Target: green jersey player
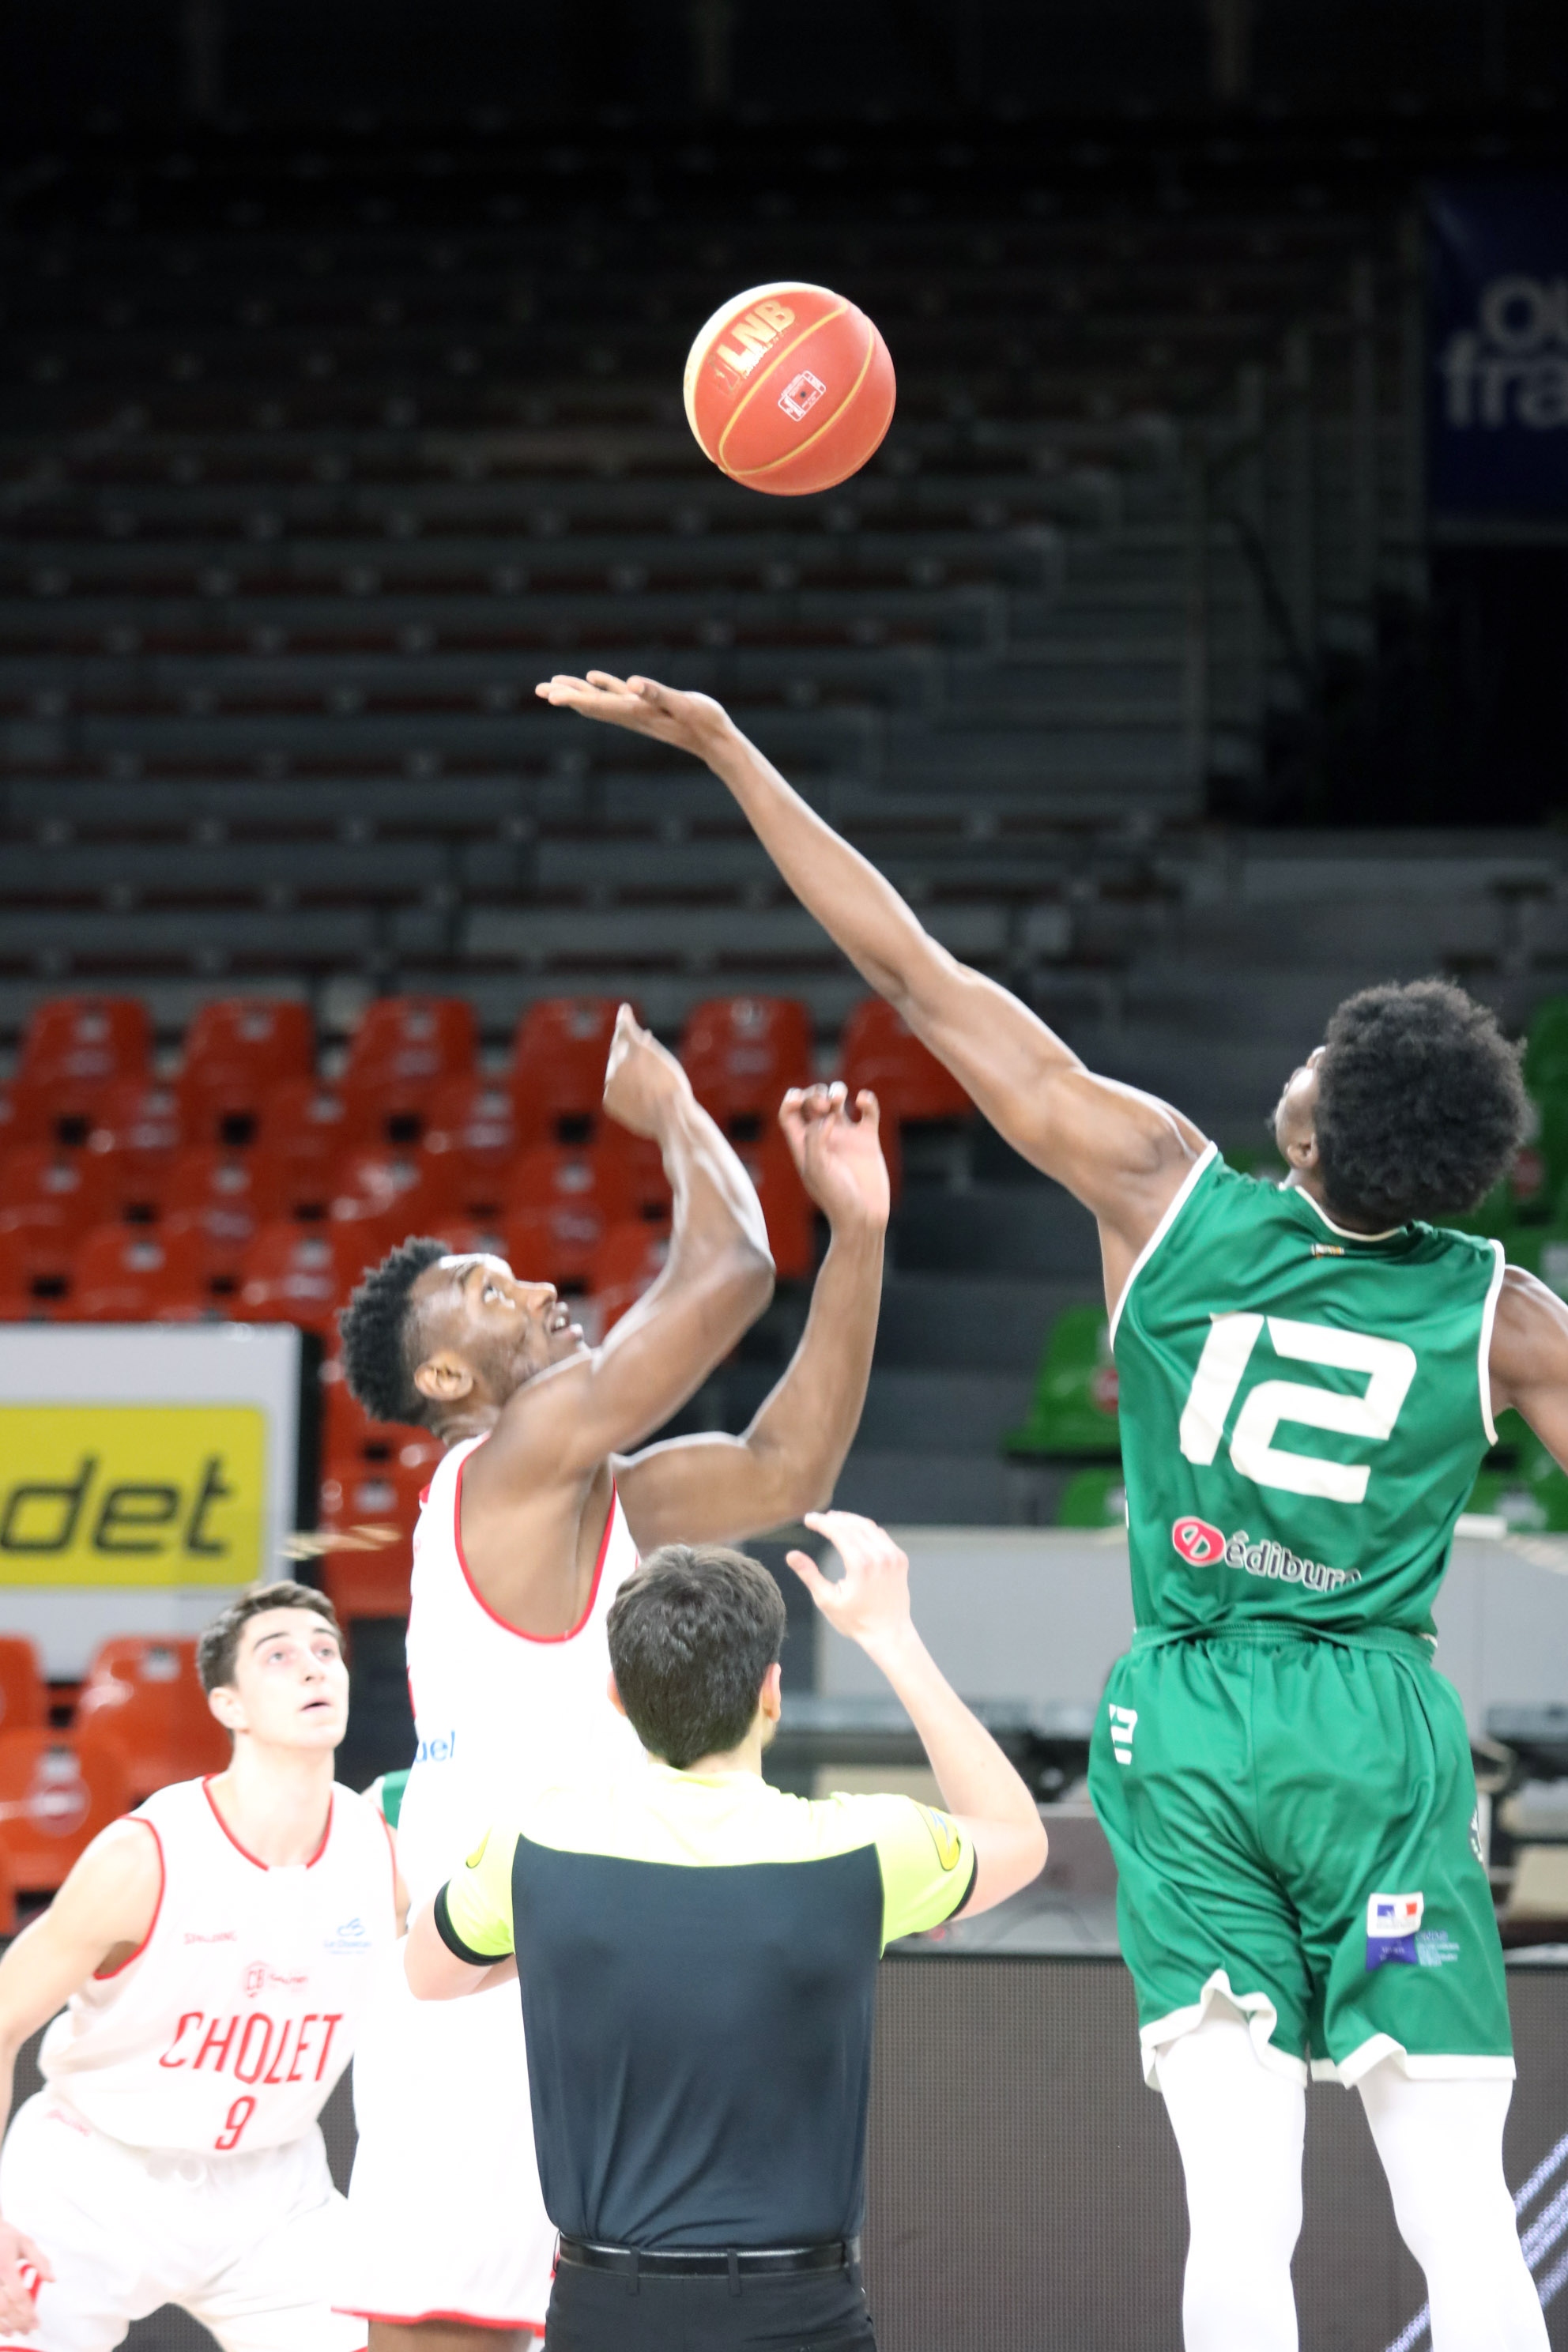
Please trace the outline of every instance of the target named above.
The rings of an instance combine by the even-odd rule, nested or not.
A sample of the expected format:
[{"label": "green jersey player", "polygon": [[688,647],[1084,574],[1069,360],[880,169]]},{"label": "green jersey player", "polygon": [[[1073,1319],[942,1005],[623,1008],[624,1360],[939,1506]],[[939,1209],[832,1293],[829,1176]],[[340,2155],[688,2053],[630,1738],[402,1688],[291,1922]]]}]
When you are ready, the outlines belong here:
[{"label": "green jersey player", "polygon": [[1512,1159],[1527,1112],[1516,1056],[1484,1008],[1436,981],[1369,990],[1343,1003],[1280,1097],[1275,1129],[1289,1174],[1278,1188],[1233,1172],[1188,1118],[1142,1091],[1097,1076],[1020,1002],[944,951],[877,871],[823,823],[710,698],[595,672],[540,688],[546,700],[692,751],[728,786],[795,894],[1022,1155],[1069,1189],[1097,1219],[1119,1371],[1137,1639],[1110,1678],[1093,1747],[1090,1787],[1119,1864],[1121,1945],[1137,1985],[1146,2077],[1163,2094],[1184,2161],[1191,2230],[1183,2314],[1189,2352],[1294,2352],[1298,2336],[1289,2266],[1300,2229],[1304,2089],[1310,2070],[1357,2088],[1389,2181],[1400,2231],[1427,2274],[1434,2352],[1543,2352],[1548,2339],[1501,2169],[1501,2137],[1513,2073],[1500,1948],[1472,1824],[1476,1790],[1458,1697],[1433,1665],[1432,1601],[1496,1413],[1512,1405],[1568,1464],[1568,1308],[1496,1249],[1430,1222],[1472,1209]]}]

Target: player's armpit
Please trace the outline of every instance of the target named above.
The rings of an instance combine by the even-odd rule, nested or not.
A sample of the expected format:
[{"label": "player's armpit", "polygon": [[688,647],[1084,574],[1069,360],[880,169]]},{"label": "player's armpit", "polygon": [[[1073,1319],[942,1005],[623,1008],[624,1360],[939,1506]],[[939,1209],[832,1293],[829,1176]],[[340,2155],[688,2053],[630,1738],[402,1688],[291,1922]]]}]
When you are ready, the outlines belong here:
[{"label": "player's armpit", "polygon": [[128,1964],[147,1940],[158,1912],[163,1888],[162,1849],[150,1824],[129,1818],[111,1824],[81,1854],[47,1911],[16,1937],[0,1962],[0,2127],[9,2112],[13,2067],[18,2049],[97,1972]]},{"label": "player's armpit", "polygon": [[1489,1358],[1492,1415],[1515,1408],[1562,1465],[1568,1468],[1568,1305],[1524,1268],[1506,1266],[1496,1306]]}]

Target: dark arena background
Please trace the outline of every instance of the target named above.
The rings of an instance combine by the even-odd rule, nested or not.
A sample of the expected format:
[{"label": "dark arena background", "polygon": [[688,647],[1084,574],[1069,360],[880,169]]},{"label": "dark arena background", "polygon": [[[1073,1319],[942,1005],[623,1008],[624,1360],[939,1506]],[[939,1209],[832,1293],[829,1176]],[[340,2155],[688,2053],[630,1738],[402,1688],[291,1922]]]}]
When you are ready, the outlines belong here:
[{"label": "dark arena background", "polygon": [[[673,1425],[742,1427],[795,1343],[822,1236],[770,1124],[785,1086],[838,1072],[881,1093],[898,1185],[876,1370],[837,1499],[898,1529],[931,1648],[1033,1780],[1053,1834],[1045,1879],[998,1912],[889,1957],[874,2100],[867,2269],[884,2352],[1152,2352],[1179,2341],[1182,2184],[1161,2101],[1142,2089],[1109,1854],[1083,1792],[1088,1732],[1130,1622],[1115,1384],[1089,1220],[987,1129],[786,893],[719,784],[689,763],[537,704],[537,678],[595,665],[711,691],[958,953],[1031,1002],[1093,1066],[1177,1102],[1243,1167],[1270,1168],[1265,1114],[1343,993],[1383,978],[1457,977],[1522,1038],[1537,1132],[1472,1223],[1568,1296],[1568,27],[1547,0],[0,0],[0,1926],[32,1916],[94,1830],[152,1787],[214,1766],[190,1638],[236,1585],[285,1570],[321,1580],[350,1628],[354,1712],[341,1775],[357,1785],[413,1756],[403,1663],[411,1529],[433,1444],[363,1417],[343,1389],[334,1315],[362,1267],[410,1230],[491,1238],[604,1328],[656,1273],[669,1202],[599,1119],[606,1013],[623,996],[679,1051],[757,1179],[781,1278],[773,1307]],[[1468,1717],[1520,2050],[1506,2163],[1554,2345],[1568,2326],[1568,1475],[1507,1419],[1457,1539],[1439,1633]],[[734,291],[779,278],[831,285],[879,323],[899,375],[898,414],[873,462],[836,491],[768,499],[723,479],[687,428],[680,376],[692,335]],[[1425,2306],[1353,2097],[1310,2095],[1306,2228],[1296,2266],[1305,2352],[1423,2352]],[[792,1789],[931,1787],[904,1717],[790,1583],[784,1725],[770,1769]],[[208,2341],[170,2312],[132,2329],[140,2352]],[[328,2115],[340,2172],[353,2133],[343,2092]]]}]

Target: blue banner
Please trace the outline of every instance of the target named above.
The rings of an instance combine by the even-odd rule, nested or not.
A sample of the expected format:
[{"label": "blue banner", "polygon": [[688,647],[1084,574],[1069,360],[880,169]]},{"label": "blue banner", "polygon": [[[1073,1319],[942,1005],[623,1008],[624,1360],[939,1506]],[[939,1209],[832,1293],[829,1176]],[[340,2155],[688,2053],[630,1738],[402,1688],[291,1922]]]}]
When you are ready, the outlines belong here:
[{"label": "blue banner", "polygon": [[1435,515],[1551,520],[1568,518],[1568,178],[1444,182],[1428,192],[1428,488]]}]

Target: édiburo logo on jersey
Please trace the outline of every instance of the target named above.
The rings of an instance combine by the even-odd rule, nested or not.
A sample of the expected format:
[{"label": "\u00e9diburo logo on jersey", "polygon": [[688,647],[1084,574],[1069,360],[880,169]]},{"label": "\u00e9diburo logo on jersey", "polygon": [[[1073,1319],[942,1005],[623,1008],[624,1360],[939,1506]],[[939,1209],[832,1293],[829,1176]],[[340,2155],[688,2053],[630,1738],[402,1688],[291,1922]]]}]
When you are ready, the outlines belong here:
[{"label": "\u00e9diburo logo on jersey", "polygon": [[1281,1543],[1268,1539],[1256,1543],[1246,1529],[1230,1534],[1192,1514],[1176,1518],[1172,1528],[1173,1547],[1187,1564],[1198,1568],[1220,1565],[1261,1578],[1300,1584],[1313,1591],[1336,1591],[1361,1580],[1359,1572],[1342,1570],[1298,1555]]}]

